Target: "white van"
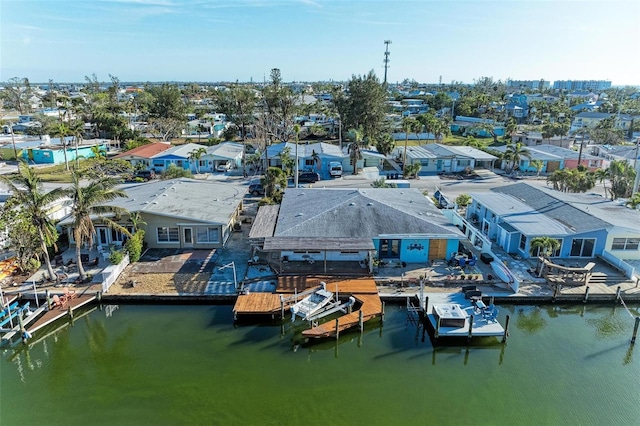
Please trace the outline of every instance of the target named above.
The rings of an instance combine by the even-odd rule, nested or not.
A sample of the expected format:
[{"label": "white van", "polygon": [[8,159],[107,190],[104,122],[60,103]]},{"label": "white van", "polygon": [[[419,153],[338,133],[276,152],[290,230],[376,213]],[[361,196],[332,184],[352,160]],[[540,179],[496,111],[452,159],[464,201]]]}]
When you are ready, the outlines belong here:
[{"label": "white van", "polygon": [[343,172],[342,168],[342,164],[339,162],[330,162],[329,166],[330,176],[333,177],[341,177]]}]

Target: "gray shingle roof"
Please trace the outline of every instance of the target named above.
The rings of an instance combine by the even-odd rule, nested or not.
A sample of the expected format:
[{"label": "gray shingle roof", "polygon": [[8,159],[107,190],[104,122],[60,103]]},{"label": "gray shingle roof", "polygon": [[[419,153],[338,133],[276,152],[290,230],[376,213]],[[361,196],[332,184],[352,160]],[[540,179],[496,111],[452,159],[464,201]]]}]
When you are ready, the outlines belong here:
[{"label": "gray shingle roof", "polygon": [[[509,195],[516,199],[521,201],[535,210],[560,223],[567,226],[573,231],[577,233],[581,233],[595,230],[611,228],[611,224],[579,209],[557,198],[542,190],[529,185],[525,183],[518,183],[512,185],[501,187],[493,188],[492,191]],[[565,193],[558,193],[558,196],[564,197]]]},{"label": "gray shingle roof", "polygon": [[283,237],[316,237],[371,238],[384,235],[419,235],[446,238],[464,238],[462,232],[450,223],[436,207],[418,189],[389,189],[375,188],[365,189],[321,188],[316,189],[287,189],[282,202],[274,236]]}]

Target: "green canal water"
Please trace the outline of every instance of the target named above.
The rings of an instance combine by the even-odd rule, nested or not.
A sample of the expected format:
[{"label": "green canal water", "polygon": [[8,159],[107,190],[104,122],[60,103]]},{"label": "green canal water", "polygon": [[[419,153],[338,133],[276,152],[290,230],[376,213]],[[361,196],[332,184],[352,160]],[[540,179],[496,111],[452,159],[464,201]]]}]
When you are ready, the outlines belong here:
[{"label": "green canal water", "polygon": [[[510,338],[505,346],[494,339],[435,346],[408,319],[402,306],[388,306],[384,325],[367,323],[365,333],[345,333],[338,339],[308,346],[299,344],[297,331],[290,323],[234,326],[230,306],[152,306],[122,305],[97,308],[43,340],[33,339],[30,346],[18,345],[1,351],[0,425],[166,425],[199,424],[226,425],[399,425],[420,424],[469,425],[640,425],[640,348],[629,345],[634,322],[625,308],[609,306],[501,306],[500,319],[511,314]],[[637,315],[638,306],[630,308]]]}]

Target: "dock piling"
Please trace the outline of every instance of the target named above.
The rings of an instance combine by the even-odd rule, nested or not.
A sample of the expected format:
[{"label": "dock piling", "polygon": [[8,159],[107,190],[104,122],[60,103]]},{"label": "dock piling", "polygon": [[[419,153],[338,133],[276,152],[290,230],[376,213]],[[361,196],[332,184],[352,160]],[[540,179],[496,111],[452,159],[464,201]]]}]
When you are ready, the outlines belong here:
[{"label": "dock piling", "polygon": [[583,303],[587,303],[589,295],[590,289],[589,285],[588,287],[587,285],[585,292],[585,294],[584,298]]},{"label": "dock piling", "polygon": [[620,300],[621,296],[621,288],[622,287],[618,286],[616,292],[616,296],[615,301],[617,304]]},{"label": "dock piling", "polygon": [[559,285],[557,283],[554,287],[554,290],[552,298],[552,302],[555,302],[556,300],[559,289]]},{"label": "dock piling", "polygon": [[339,338],[339,321],[337,318],[335,321],[335,330],[336,340],[340,339]]},{"label": "dock piling", "polygon": [[508,336],[508,331],[510,320],[510,315],[508,315],[507,314],[506,319],[503,338],[502,337],[502,341],[504,344],[507,340]]},{"label": "dock piling", "polygon": [[473,325],[474,317],[472,314],[469,318],[468,336],[467,339],[469,341],[471,340],[473,332]]},{"label": "dock piling", "polygon": [[363,316],[363,311],[361,310],[359,310],[359,326],[360,332],[363,332],[364,327]]},{"label": "dock piling", "polygon": [[51,296],[49,290],[47,290],[49,289],[45,290],[45,296],[47,305],[47,309],[50,310],[51,310]]},{"label": "dock piling", "polygon": [[18,317],[18,321],[21,337],[22,335],[22,339],[23,343],[26,342],[26,335],[25,331],[26,331],[24,324],[22,312],[19,312],[17,316]]},{"label": "dock piling", "polygon": [[635,344],[636,337],[640,323],[640,317],[636,317],[635,319],[635,323],[631,340],[632,345],[633,344]]},{"label": "dock piling", "polygon": [[381,321],[383,323],[384,323],[385,311],[385,303],[383,300],[381,306],[382,306]]}]

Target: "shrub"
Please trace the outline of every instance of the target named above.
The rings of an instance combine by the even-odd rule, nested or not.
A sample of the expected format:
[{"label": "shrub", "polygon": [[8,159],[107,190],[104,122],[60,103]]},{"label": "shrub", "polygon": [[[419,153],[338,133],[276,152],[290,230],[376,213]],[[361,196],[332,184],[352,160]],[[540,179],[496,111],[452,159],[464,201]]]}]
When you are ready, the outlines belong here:
[{"label": "shrub", "polygon": [[120,250],[116,250],[112,249],[110,255],[109,259],[112,264],[117,265],[122,261],[124,257],[124,253]]},{"label": "shrub", "polygon": [[137,230],[133,236],[125,242],[125,249],[128,253],[130,258],[131,263],[137,262],[140,258],[142,253],[144,240],[144,230]]}]

